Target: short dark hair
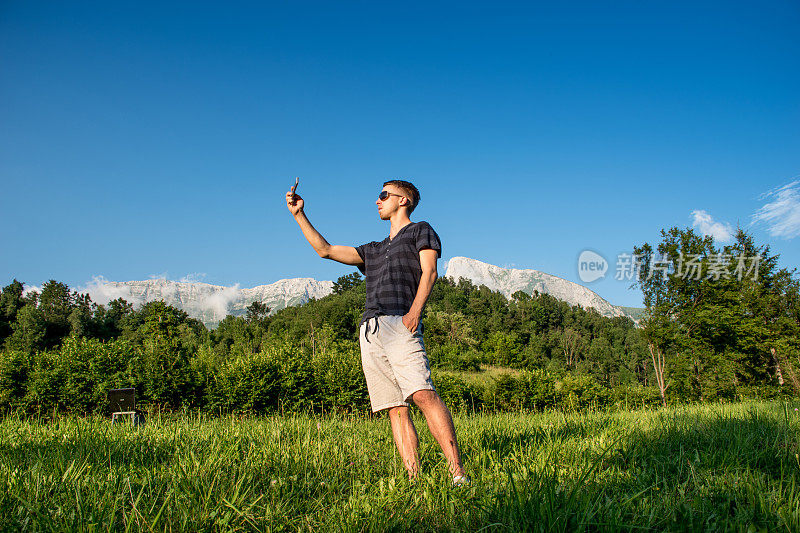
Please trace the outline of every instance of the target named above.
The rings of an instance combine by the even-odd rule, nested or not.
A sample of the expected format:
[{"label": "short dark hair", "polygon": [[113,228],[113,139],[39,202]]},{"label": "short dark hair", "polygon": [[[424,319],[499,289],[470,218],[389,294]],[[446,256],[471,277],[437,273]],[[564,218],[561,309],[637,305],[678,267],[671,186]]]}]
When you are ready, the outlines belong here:
[{"label": "short dark hair", "polygon": [[411,203],[408,207],[408,213],[411,214],[418,204],[420,200],[420,194],[417,188],[410,182],[402,180],[391,180],[385,182],[382,186],[392,185],[398,188],[407,196]]}]

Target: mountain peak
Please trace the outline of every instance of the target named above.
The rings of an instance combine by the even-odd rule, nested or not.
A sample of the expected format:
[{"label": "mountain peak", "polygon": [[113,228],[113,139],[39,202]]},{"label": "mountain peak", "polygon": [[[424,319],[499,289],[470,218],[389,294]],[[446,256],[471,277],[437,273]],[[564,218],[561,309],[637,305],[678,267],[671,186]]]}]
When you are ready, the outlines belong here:
[{"label": "mountain peak", "polygon": [[157,279],[139,281],[113,282],[98,278],[80,291],[89,294],[94,302],[105,304],[116,298],[123,298],[130,303],[137,305],[159,300],[186,311],[189,315],[202,321],[208,326],[214,326],[228,315],[244,315],[248,306],[256,301],[267,305],[272,312],[283,308],[302,304],[313,298],[321,298],[331,293],[333,288],[333,281],[318,281],[312,278],[296,278],[279,280],[273,283],[249,288],[240,288],[238,284],[228,287],[208,284],[201,282],[188,282]]},{"label": "mountain peak", "polygon": [[445,276],[456,281],[460,278],[469,279],[474,285],[484,285],[490,289],[500,292],[508,298],[517,291],[522,291],[530,295],[537,291],[541,294],[548,294],[571,305],[579,305],[585,309],[592,308],[605,317],[627,316],[621,309],[613,305],[591,290],[579,284],[533,269],[504,268],[466,257],[453,257],[448,262]]}]

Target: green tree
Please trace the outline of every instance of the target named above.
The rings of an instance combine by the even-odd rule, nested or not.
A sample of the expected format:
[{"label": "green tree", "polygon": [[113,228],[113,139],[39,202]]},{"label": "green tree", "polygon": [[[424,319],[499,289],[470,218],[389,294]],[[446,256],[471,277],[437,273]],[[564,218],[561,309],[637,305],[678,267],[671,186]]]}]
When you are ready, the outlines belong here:
[{"label": "green tree", "polygon": [[797,337],[798,321],[791,311],[798,285],[791,272],[777,269],[778,256],[769,255],[769,246],[756,246],[752,237],[742,230],[737,231],[735,243],[720,250],[715,247],[712,238],[699,236],[691,229],[672,228],[661,232],[662,240],[655,249],[646,243],[634,250],[640,256],[641,270],[637,284],[643,291],[646,313],[642,321],[644,335],[648,342],[655,374],[665,403],[665,390],[672,382],[682,395],[702,400],[719,397],[732,397],[739,384],[768,385],[771,367],[780,373],[781,365],[793,374],[793,362],[776,355],[778,346],[784,354],[790,353]]},{"label": "green tree", "polygon": [[95,329],[94,334],[98,338],[104,340],[109,340],[114,339],[122,335],[123,331],[136,329],[130,323],[134,314],[133,305],[121,298],[110,301],[107,306],[98,305],[95,310],[93,319]]},{"label": "green tree", "polygon": [[13,330],[12,335],[7,339],[6,343],[9,348],[18,350],[30,354],[38,350],[44,349],[46,335],[47,325],[42,312],[35,304],[28,303],[22,307],[17,314],[16,320],[12,326]]},{"label": "green tree", "polygon": [[70,332],[71,326],[69,318],[76,304],[77,293],[71,292],[67,285],[54,280],[50,280],[43,285],[39,300],[39,309],[46,323],[46,331],[44,341],[45,347],[50,348],[57,346]]},{"label": "green tree", "polygon": [[185,312],[168,305],[161,301],[146,303],[140,312],[143,321],[136,332],[143,349],[131,360],[130,372],[142,393],[143,398],[168,407],[175,408],[197,401],[199,391],[195,390],[196,381],[190,361],[190,356],[197,352],[200,344],[198,337],[202,330],[202,325],[197,321],[189,318]]},{"label": "green tree", "polygon": [[247,307],[246,320],[251,323],[256,322],[262,322],[269,315],[270,309],[267,305],[258,301],[254,301]]},{"label": "green tree", "polygon": [[98,328],[95,322],[95,313],[97,309],[97,305],[93,303],[88,295],[84,294],[76,294],[74,300],[73,308],[69,315],[68,319],[70,326],[70,336],[75,337],[96,337],[98,332]]},{"label": "green tree", "polygon": [[12,326],[16,319],[17,314],[24,304],[22,296],[23,292],[23,284],[15,278],[12,283],[5,287],[0,294],[0,345],[12,332]]},{"label": "green tree", "polygon": [[357,271],[350,274],[341,276],[333,283],[333,294],[341,294],[359,285],[362,281],[361,275]]},{"label": "green tree", "polygon": [[[725,249],[725,253],[732,257],[731,270],[736,276],[738,290],[734,297],[739,310],[733,333],[736,339],[735,352],[742,354],[742,369],[745,379],[756,380],[774,380],[782,385],[785,377],[794,388],[796,392],[800,392],[796,368],[798,360],[790,354],[797,354],[800,347],[800,315],[797,310],[800,299],[800,282],[795,278],[796,270],[779,269],[777,265],[779,256],[770,254],[769,245],[756,246],[752,236],[740,230],[734,243]],[[735,258],[750,258],[741,261]]]}]

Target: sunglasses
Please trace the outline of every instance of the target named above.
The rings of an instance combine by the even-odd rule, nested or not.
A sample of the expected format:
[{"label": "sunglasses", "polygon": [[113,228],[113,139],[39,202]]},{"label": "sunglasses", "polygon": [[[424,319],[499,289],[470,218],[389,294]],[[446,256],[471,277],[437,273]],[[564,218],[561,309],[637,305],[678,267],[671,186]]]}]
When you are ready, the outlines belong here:
[{"label": "sunglasses", "polygon": [[405,196],[394,193],[391,193],[385,190],[382,190],[379,194],[378,198],[380,201],[384,201],[390,197],[388,196],[394,196],[403,197]]}]

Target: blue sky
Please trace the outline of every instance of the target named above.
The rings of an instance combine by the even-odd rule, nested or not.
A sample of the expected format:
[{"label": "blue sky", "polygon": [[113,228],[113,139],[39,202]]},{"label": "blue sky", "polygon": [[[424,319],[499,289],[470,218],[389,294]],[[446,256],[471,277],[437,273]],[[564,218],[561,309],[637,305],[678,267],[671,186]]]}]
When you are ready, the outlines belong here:
[{"label": "blue sky", "polygon": [[[354,269],[317,258],[285,208],[284,193],[297,175],[311,221],[332,243],[355,245],[385,237],[389,226],[378,219],[374,201],[384,179],[407,178],[421,188],[422,200],[412,219],[430,221],[443,240],[443,257],[468,256],[498,265],[537,269],[578,282],[577,257],[587,247],[611,259],[645,241],[654,242],[661,227],[697,225],[724,237],[725,225],[747,227],[792,269],[800,263],[800,31],[800,4],[794,1],[753,2],[393,3],[373,2],[187,3],[31,2],[5,1],[0,7],[0,284],[15,278],[35,286],[53,278],[79,288],[98,275],[118,282],[160,275],[248,287],[290,277],[333,279]],[[641,305],[641,295],[611,276],[587,285],[616,305]]]}]

